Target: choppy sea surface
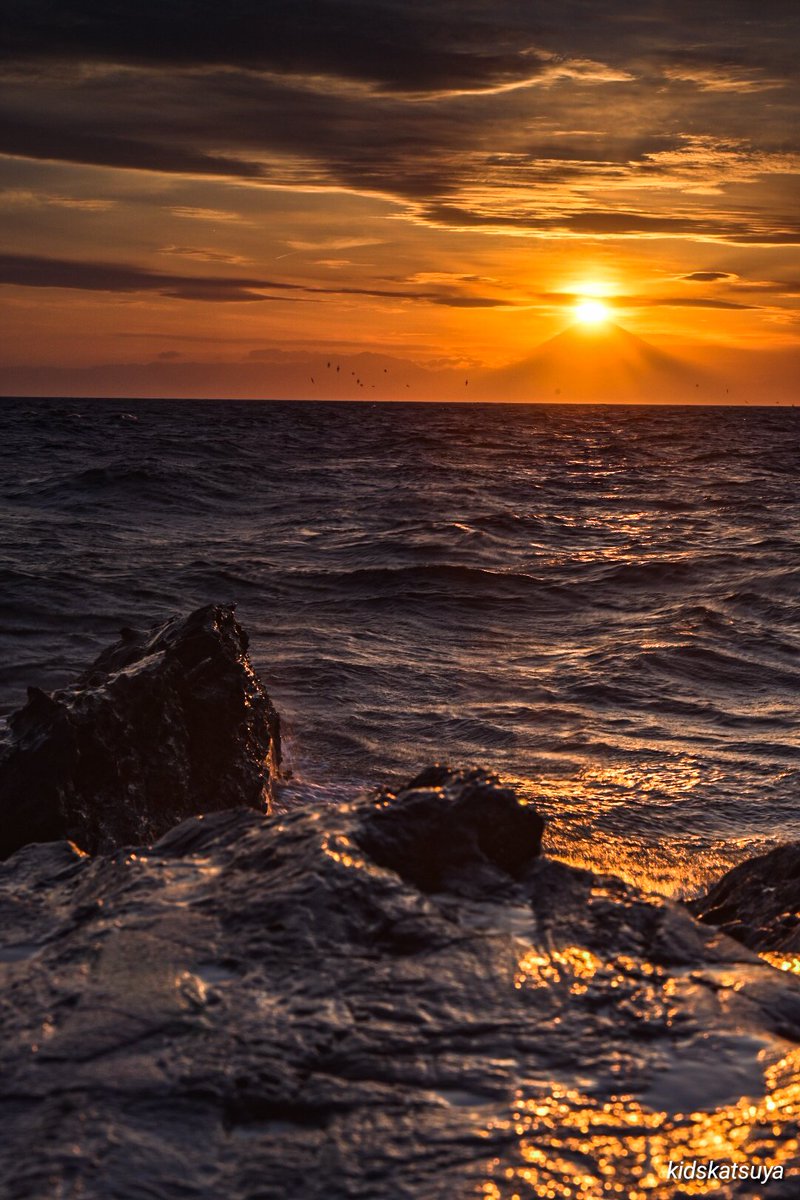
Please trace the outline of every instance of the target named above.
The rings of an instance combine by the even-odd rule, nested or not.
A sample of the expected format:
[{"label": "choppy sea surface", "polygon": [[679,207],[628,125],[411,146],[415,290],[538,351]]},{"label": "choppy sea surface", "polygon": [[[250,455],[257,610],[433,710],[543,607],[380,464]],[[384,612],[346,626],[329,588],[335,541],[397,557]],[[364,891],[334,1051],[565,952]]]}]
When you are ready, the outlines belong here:
[{"label": "choppy sea surface", "polygon": [[251,640],[251,655],[285,721],[292,775],[283,788],[284,805],[344,799],[378,783],[398,782],[433,760],[483,765],[515,783],[548,814],[550,851],[667,892],[690,893],[733,862],[800,833],[800,409],[758,408],[2,400],[0,412],[0,712],[22,704],[27,683],[50,689],[65,683],[126,625],[143,625],[207,602],[234,600]]}]

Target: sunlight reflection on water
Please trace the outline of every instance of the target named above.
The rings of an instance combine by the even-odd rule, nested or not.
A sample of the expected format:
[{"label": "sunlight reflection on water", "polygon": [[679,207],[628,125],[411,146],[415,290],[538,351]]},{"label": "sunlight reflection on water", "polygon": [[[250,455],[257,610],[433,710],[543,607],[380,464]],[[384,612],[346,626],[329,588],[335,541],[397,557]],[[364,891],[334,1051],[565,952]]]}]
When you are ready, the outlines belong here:
[{"label": "sunlight reflection on water", "polygon": [[[741,853],[735,853],[736,840],[710,837],[702,832],[685,831],[682,839],[653,843],[660,805],[671,805],[677,797],[699,800],[716,773],[687,758],[676,757],[647,763],[600,763],[588,760],[572,777],[544,773],[535,779],[511,779],[523,799],[535,805],[549,819],[545,834],[545,852],[570,864],[602,873],[614,874],[639,887],[665,895],[686,898],[702,890],[710,879],[720,875],[739,859],[752,856],[774,844],[768,839],[741,839]],[[637,806],[641,815],[638,829],[630,827],[630,807]],[[617,811],[625,814],[623,828],[618,828]]]},{"label": "sunlight reflection on water", "polygon": [[[621,1195],[627,1200],[658,1200],[676,1195],[676,1185],[667,1178],[670,1161],[713,1160],[740,1164],[757,1163],[788,1167],[797,1159],[800,1109],[800,1051],[793,1050],[765,1070],[765,1094],[756,1098],[744,1097],[711,1113],[697,1112],[673,1115],[646,1108],[633,1096],[622,1095],[604,1103],[578,1090],[555,1086],[548,1094],[533,1096],[520,1091],[508,1125],[517,1135],[524,1166],[504,1168],[502,1180],[491,1178],[482,1184],[484,1200],[544,1198],[548,1200],[602,1200]],[[682,1195],[728,1195],[715,1180],[688,1180],[681,1185]]]}]

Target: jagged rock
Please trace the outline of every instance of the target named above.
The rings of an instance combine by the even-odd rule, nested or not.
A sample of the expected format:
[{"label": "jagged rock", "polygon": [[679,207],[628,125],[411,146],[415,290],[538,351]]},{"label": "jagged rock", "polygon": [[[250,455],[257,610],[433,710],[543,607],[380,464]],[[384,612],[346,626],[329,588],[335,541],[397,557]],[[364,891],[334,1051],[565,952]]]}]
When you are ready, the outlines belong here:
[{"label": "jagged rock", "polygon": [[[436,1200],[640,1196],[671,1200],[683,1192],[666,1176],[670,1157],[782,1166],[764,1191],[773,1200],[796,1198],[800,980],[773,969],[745,948],[694,920],[684,907],[537,855],[526,823],[520,856],[481,849],[480,819],[464,842],[455,827],[455,814],[474,820],[473,801],[496,818],[501,845],[516,826],[512,796],[487,778],[437,772],[396,796],[262,818],[243,809],[187,820],[150,849],[84,856],[65,844],[26,846],[0,867],[0,1193],[9,1200],[144,1200]],[[433,882],[418,869],[418,805],[433,803],[459,847],[453,863]],[[714,1186],[715,1200],[754,1195],[752,1182]]]},{"label": "jagged rock", "polygon": [[356,840],[379,865],[390,867],[425,892],[460,886],[473,890],[478,882],[502,883],[502,874],[518,879],[540,851],[544,821],[533,807],[520,804],[513,791],[502,787],[497,779],[480,771],[452,772],[439,764],[422,773],[395,796],[388,795],[370,814]]},{"label": "jagged rock", "polygon": [[127,629],[72,686],[52,694],[29,688],[28,704],[8,719],[12,743],[0,762],[0,858],[26,844],[66,838],[88,852],[151,842],[189,815],[243,805],[267,811],[271,773],[280,763],[279,718],[247,658],[247,636],[235,620],[233,607],[207,606],[182,619],[174,618],[141,634]]},{"label": "jagged rock", "polygon": [[693,901],[690,906],[701,921],[716,926],[751,948],[758,950],[800,954],[800,843],[789,843],[761,856],[746,861],[731,869],[703,896]]}]

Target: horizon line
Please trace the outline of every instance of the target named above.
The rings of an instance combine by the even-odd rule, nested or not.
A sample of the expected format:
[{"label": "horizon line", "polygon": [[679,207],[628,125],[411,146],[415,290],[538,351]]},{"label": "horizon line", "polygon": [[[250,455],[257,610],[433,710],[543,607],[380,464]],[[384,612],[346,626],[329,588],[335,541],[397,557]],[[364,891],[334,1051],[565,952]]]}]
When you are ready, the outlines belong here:
[{"label": "horizon line", "polygon": [[670,408],[702,409],[707,408],[765,409],[769,408],[796,409],[797,403],[778,400],[770,402],[732,401],[713,401],[651,400],[632,401],[610,400],[533,400],[445,399],[405,397],[401,399],[296,397],[186,396],[142,396],[126,395],[98,396],[53,394],[41,395],[10,394],[0,393],[0,401],[112,403],[208,403],[374,405],[435,404],[451,406],[520,407],[538,406],[567,407]]}]

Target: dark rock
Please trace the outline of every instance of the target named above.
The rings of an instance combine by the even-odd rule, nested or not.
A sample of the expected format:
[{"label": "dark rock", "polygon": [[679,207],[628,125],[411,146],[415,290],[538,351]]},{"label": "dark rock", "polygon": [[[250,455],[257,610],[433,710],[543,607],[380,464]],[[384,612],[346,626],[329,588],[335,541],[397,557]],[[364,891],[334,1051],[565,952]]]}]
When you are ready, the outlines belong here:
[{"label": "dark rock", "polygon": [[[512,790],[502,787],[497,779],[479,770],[456,772],[438,764],[419,775],[396,795],[386,794],[369,814],[357,836],[358,844],[379,864],[392,869],[424,891],[432,892],[455,886],[459,880],[467,889],[480,879],[489,882],[498,871],[517,880],[539,854],[544,821],[532,806],[521,804]],[[498,869],[487,877],[486,867]]]},{"label": "dark rock", "polygon": [[[666,900],[535,854],[528,824],[519,826],[521,854],[508,849],[518,815],[511,794],[483,776],[439,773],[395,797],[262,818],[246,809],[188,820],[150,849],[83,856],[63,845],[27,846],[0,867],[0,1194],[13,1200],[80,1196],[96,1200],[461,1200],[465,1198],[646,1196],[666,1200],[678,1194],[665,1175],[670,1158],[695,1157],[786,1165],[787,1180],[770,1180],[769,1200],[797,1197],[799,983]],[[454,857],[443,836],[438,844],[447,865],[431,891],[432,854],[419,880],[419,807],[426,798],[460,848]],[[498,819],[501,850],[490,844],[476,810]],[[754,1194],[748,1183],[714,1188],[720,1200]],[[463,894],[470,874],[503,884]]]},{"label": "dark rock", "polygon": [[691,910],[704,923],[716,926],[755,950],[800,954],[800,843],[790,843],[761,856],[746,861],[731,869],[703,896],[689,903]]},{"label": "dark rock", "polygon": [[271,775],[280,762],[279,718],[247,658],[247,637],[235,619],[233,607],[207,606],[182,619],[174,618],[141,634],[125,629],[119,642],[107,649],[71,687],[51,694],[31,688],[27,705],[9,719],[12,744],[0,762],[0,856],[4,858],[26,843],[68,839],[87,852],[151,842],[187,816],[244,805],[262,811],[268,810]]}]

